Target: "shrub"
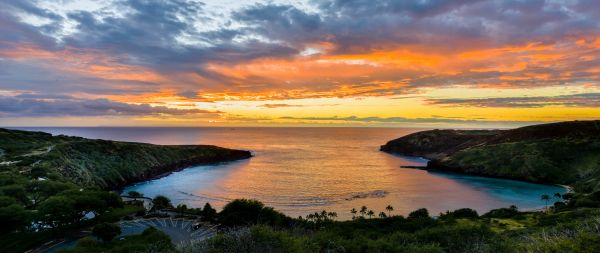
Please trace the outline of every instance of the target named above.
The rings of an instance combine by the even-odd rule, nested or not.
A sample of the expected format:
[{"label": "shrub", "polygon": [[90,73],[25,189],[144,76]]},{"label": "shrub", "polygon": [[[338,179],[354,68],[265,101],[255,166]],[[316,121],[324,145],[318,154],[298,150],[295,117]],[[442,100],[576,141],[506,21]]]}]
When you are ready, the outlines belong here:
[{"label": "shrub", "polygon": [[77,247],[81,247],[88,248],[94,247],[97,245],[97,241],[95,238],[88,236],[82,238],[77,241]]},{"label": "shrub", "polygon": [[266,224],[278,226],[289,225],[292,221],[292,219],[279,212],[276,211],[272,208],[263,206],[265,205],[257,200],[237,199],[228,203],[218,215],[218,222],[224,226],[247,226],[257,224]]},{"label": "shrub", "polygon": [[439,218],[454,218],[458,219],[463,218],[477,218],[479,217],[478,212],[474,210],[469,208],[463,208],[450,212],[447,211],[445,214],[441,214]]},{"label": "shrub", "polygon": [[201,218],[201,220],[206,221],[214,221],[215,217],[216,219],[217,211],[208,203],[206,203],[203,208],[200,212]]},{"label": "shrub", "polygon": [[158,195],[152,200],[153,206],[154,204],[153,209],[158,210],[165,208],[169,208],[172,207],[171,200],[168,198],[162,195]]},{"label": "shrub", "polygon": [[511,208],[502,208],[490,210],[489,212],[483,215],[482,216],[482,217],[487,218],[510,218],[515,216],[519,214],[519,213],[518,209],[514,207],[509,207]]},{"label": "shrub", "polygon": [[106,243],[121,233],[121,230],[119,226],[114,224],[108,223],[100,223],[93,228],[92,233],[95,236],[101,239],[105,243]]},{"label": "shrub", "polygon": [[429,214],[427,209],[423,208],[419,209],[418,209],[410,213],[407,218],[410,219],[422,218],[426,218],[429,217]]}]

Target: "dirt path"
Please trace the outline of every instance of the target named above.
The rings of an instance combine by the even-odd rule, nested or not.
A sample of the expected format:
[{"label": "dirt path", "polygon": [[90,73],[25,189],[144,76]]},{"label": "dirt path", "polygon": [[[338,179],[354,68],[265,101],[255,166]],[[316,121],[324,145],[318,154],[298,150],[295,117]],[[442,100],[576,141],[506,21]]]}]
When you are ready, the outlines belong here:
[{"label": "dirt path", "polygon": [[46,148],[46,150],[41,150],[33,151],[27,154],[21,155],[21,156],[25,157],[41,155],[48,153],[54,149],[55,145],[51,145]]}]

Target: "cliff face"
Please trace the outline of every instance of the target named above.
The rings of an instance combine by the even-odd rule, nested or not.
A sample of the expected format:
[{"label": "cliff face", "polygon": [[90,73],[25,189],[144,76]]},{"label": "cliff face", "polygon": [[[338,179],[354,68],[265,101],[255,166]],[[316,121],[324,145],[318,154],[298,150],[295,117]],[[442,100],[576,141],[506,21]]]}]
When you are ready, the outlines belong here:
[{"label": "cliff face", "polygon": [[591,191],[600,189],[600,121],[574,121],[530,126],[508,130],[493,130],[489,131],[473,130],[434,130],[415,133],[391,141],[381,147],[381,151],[405,155],[420,156],[430,159],[427,169],[433,169],[523,180],[542,183],[573,184],[581,191]]},{"label": "cliff face", "polygon": [[381,146],[381,150],[386,152],[412,156],[420,156],[431,160],[443,158],[460,150],[481,144],[489,137],[502,132],[498,130],[439,130],[424,131],[415,133],[390,141],[386,145]]},{"label": "cliff face", "polygon": [[93,185],[110,189],[151,178],[192,165],[229,161],[250,158],[252,154],[248,151],[237,150],[205,145],[187,145],[183,146],[171,145],[154,145],[150,144],[87,139],[78,137],[60,136],[53,136],[47,133],[0,129],[0,170],[13,170],[31,173],[37,171],[63,178],[81,185]]}]

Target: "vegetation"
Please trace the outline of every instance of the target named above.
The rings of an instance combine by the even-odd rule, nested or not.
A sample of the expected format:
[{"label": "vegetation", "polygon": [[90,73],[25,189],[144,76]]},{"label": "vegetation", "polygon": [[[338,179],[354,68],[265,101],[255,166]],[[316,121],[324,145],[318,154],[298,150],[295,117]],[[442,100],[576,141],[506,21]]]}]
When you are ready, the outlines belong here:
[{"label": "vegetation", "polygon": [[93,235],[99,238],[105,243],[109,242],[110,241],[121,233],[121,230],[119,226],[114,224],[108,223],[101,223],[93,227],[92,234]]},{"label": "vegetation", "polygon": [[176,252],[168,236],[154,228],[147,228],[142,234],[125,237],[121,240],[113,240],[106,243],[99,243],[92,237],[85,237],[79,240],[75,249],[71,250],[60,250],[56,253],[109,253],[142,252],[172,253]]},{"label": "vegetation", "polygon": [[[565,125],[544,126],[542,135],[539,128],[527,128],[516,131],[466,131],[444,132],[440,136],[456,147],[446,146],[437,139],[439,132],[433,131],[408,137],[399,142],[416,141],[419,152],[433,152],[434,161],[441,165],[456,169],[453,163],[479,164],[474,167],[464,167],[463,172],[509,176],[531,180],[564,180],[576,186],[576,192],[539,196],[548,204],[544,212],[521,212],[514,206],[492,210],[481,215],[474,210],[467,208],[444,212],[434,217],[424,208],[413,211],[405,217],[393,213],[394,207],[388,206],[383,210],[373,210],[366,206],[349,209],[354,219],[347,221],[337,221],[337,213],[324,210],[303,217],[291,218],[256,200],[242,199],[232,200],[219,213],[208,203],[202,208],[189,208],[185,205],[172,206],[171,200],[163,196],[157,196],[152,201],[156,210],[169,209],[178,216],[200,216],[200,220],[214,223],[221,228],[215,237],[176,248],[167,235],[153,228],[148,229],[141,234],[114,239],[121,231],[114,222],[132,215],[145,213],[142,206],[125,205],[117,194],[104,190],[103,182],[115,182],[111,176],[121,177],[126,174],[111,175],[99,173],[85,161],[69,161],[75,154],[52,153],[62,145],[71,146],[74,137],[50,137],[54,144],[23,141],[17,145],[17,139],[10,139],[9,144],[1,144],[0,199],[0,252],[22,252],[54,238],[66,236],[69,232],[92,228],[92,236],[79,239],[75,248],[58,252],[180,252],[184,253],[221,252],[478,252],[600,252],[600,192],[595,182],[598,167],[596,139],[585,135],[593,134],[595,123],[564,123],[577,125],[577,131],[563,132]],[[111,156],[105,148],[87,157],[107,159],[110,165],[120,164],[119,159],[133,158],[133,154]],[[515,171],[505,171],[493,155],[512,161],[507,156],[520,157],[525,160],[515,164]],[[110,142],[113,148],[123,145],[151,156],[153,145]],[[62,161],[68,166],[72,162],[85,169],[75,176],[60,166],[52,168],[53,158]],[[545,172],[532,161],[541,157],[549,172]],[[129,192],[128,196],[135,199],[144,197],[139,192]],[[469,155],[481,155],[484,161],[471,161]],[[547,142],[564,145],[552,150]],[[553,166],[565,166],[563,171],[555,171]],[[28,132],[1,131],[13,134],[24,134]],[[454,134],[461,135],[457,140],[450,136]],[[16,159],[32,159],[24,163]],[[84,142],[105,142],[80,139]],[[590,167],[576,167],[583,163]],[[62,142],[52,138],[65,138]],[[497,170],[487,166],[499,166]],[[58,157],[48,158],[52,154]]]},{"label": "vegetation", "polygon": [[277,226],[288,226],[292,223],[292,219],[277,211],[270,207],[265,207],[263,203],[255,200],[241,199],[236,199],[224,206],[222,211],[218,215],[218,222],[222,225],[227,227],[246,226],[253,224],[263,224]]},{"label": "vegetation", "polygon": [[42,177],[71,182],[80,185],[93,185],[102,188],[115,188],[128,183],[145,179],[193,164],[234,160],[247,158],[251,156],[250,152],[203,145],[172,146],[102,140],[92,140],[78,137],[60,136],[53,136],[47,133],[0,129],[0,170],[17,172],[34,179]]},{"label": "vegetation", "polygon": [[[116,193],[107,191],[125,184],[144,179],[188,165],[197,163],[218,162],[251,157],[248,151],[231,150],[212,146],[164,146],[147,144],[86,139],[77,137],[55,136],[46,133],[0,129],[0,224],[0,252],[21,252],[52,239],[61,237],[83,228],[90,227],[99,222],[114,222],[129,214],[143,213],[143,207],[135,206],[125,206]],[[128,194],[134,199],[144,197],[140,193],[133,192]],[[159,201],[158,207],[171,206]]]},{"label": "vegetation", "polygon": [[389,142],[381,148],[383,151],[400,154],[421,156],[432,159],[428,165],[428,169],[444,170],[489,176],[517,179],[543,183],[572,185],[577,192],[589,192],[600,191],[600,121],[575,121],[531,126],[509,130],[495,130],[491,131],[471,130],[434,130],[415,133]]},{"label": "vegetation", "polygon": [[158,210],[160,210],[166,208],[171,208],[172,206],[170,199],[162,195],[157,195],[152,201],[153,205],[153,209]]},{"label": "vegetation", "polygon": [[[224,230],[215,237],[189,246],[180,251],[185,252],[346,252],[596,252],[600,247],[600,209],[578,208],[559,211],[553,207],[549,208],[549,212],[520,212],[513,207],[490,211],[480,217],[475,210],[466,208],[444,213],[437,218],[430,217],[426,209],[414,210],[406,218],[398,215],[381,218],[368,218],[366,210],[365,215],[349,221],[322,220],[328,212],[323,212],[308,216],[321,218],[290,219],[291,223],[284,225],[272,226],[280,218],[264,219],[259,223],[254,217],[242,215],[248,211],[231,209],[228,214],[238,213],[235,217],[246,217],[239,220],[244,226]],[[258,201],[235,200],[233,202],[249,204],[257,208],[261,206]]]}]

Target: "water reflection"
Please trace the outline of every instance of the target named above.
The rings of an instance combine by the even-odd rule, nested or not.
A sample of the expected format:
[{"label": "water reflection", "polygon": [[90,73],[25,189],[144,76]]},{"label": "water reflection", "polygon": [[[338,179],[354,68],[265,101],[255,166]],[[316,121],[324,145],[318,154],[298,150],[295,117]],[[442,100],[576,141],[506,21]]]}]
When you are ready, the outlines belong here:
[{"label": "water reflection", "polygon": [[171,198],[175,204],[181,203],[201,207],[206,201],[219,208],[230,200],[237,198],[255,198],[292,216],[304,215],[325,209],[338,212],[341,218],[350,218],[349,209],[365,205],[377,212],[384,211],[388,204],[394,205],[395,213],[404,214],[424,206],[434,213],[465,207],[470,207],[482,212],[495,208],[516,205],[523,209],[543,206],[540,195],[566,191],[560,187],[532,184],[513,181],[452,174],[432,173],[423,170],[400,168],[400,166],[423,166],[426,161],[420,158],[396,156],[377,151],[379,146],[389,140],[419,130],[414,129],[366,128],[139,128],[52,128],[39,130],[85,137],[146,142],[161,144],[212,144],[226,147],[252,150],[255,155],[252,159],[214,166],[198,166],[174,173],[166,177],[132,186],[126,189],[139,191],[148,196],[162,194]]}]

